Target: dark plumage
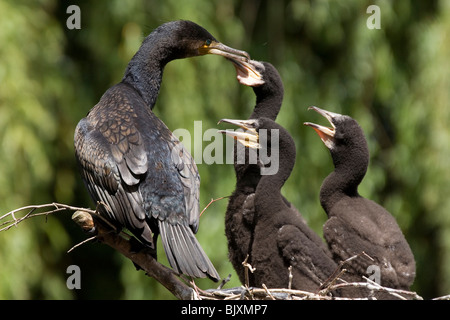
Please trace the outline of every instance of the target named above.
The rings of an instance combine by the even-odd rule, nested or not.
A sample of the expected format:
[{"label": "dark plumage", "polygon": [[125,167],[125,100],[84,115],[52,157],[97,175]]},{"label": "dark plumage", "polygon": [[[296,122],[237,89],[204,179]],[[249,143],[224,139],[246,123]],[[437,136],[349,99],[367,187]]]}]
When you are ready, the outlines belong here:
[{"label": "dark plumage", "polygon": [[400,289],[409,289],[415,277],[415,263],[413,254],[405,238],[394,217],[380,205],[359,195],[358,188],[367,171],[369,160],[369,151],[363,131],[356,121],[350,117],[326,111],[315,107],[311,108],[328,119],[333,127],[329,128],[311,123],[305,123],[316,131],[330,151],[335,169],[323,182],[320,192],[320,201],[329,218],[324,225],[324,236],[333,254],[336,261],[341,261],[364,251],[376,261],[361,258],[352,260],[346,268],[355,281],[361,281],[361,275],[367,275],[367,268],[371,265],[377,265],[381,270],[380,278],[382,286]]},{"label": "dark plumage", "polygon": [[152,111],[158,95],[165,65],[172,60],[211,53],[235,59],[248,60],[248,55],[244,52],[227,47],[220,43],[206,30],[191,21],[174,21],[162,25],[147,36],[128,66],[121,82],[107,90],[98,103],[78,125],[75,132],[75,149],[82,176],[88,190],[94,201],[102,201],[108,206],[101,211],[104,216],[120,228],[124,227],[130,230],[140,241],[153,250],[156,258],[156,241],[159,233],[170,264],[176,272],[195,277],[209,277],[214,280],[220,279],[217,272],[195,237],[199,224],[199,188],[200,180],[196,166],[191,156],[163,122],[156,117]]},{"label": "dark plumage", "polygon": [[[269,118],[258,118],[258,119],[242,121],[224,119],[222,121],[236,124],[250,131],[243,134],[238,134],[228,131],[223,132],[234,137],[243,143],[251,147],[261,147],[264,153],[269,153],[272,160],[271,165],[278,161],[278,170],[274,173],[261,175],[254,194],[254,211],[252,237],[250,257],[250,264],[256,269],[249,281],[249,285],[260,287],[264,284],[272,288],[287,288],[289,283],[289,266],[293,266],[293,272],[292,288],[314,292],[338,269],[321,238],[307,226],[303,218],[281,195],[281,189],[294,167],[296,151],[293,139],[285,129]],[[278,134],[273,140],[279,143],[272,144],[272,135]],[[264,130],[267,134],[259,135]]]},{"label": "dark plumage", "polygon": [[[259,164],[249,164],[249,152],[247,148],[240,146],[236,143],[234,153],[234,165],[236,176],[236,187],[229,200],[225,217],[225,232],[228,244],[229,259],[233,266],[241,282],[245,283],[244,267],[242,263],[251,252],[251,248],[254,225],[253,219],[254,215],[254,196],[256,188],[261,176]],[[252,113],[248,119],[255,119],[261,117],[266,117],[275,121],[281,106],[284,92],[281,78],[275,67],[269,63],[265,62],[251,61],[247,64],[239,61],[232,61],[235,65],[238,79],[240,83],[248,86],[252,86],[256,97],[256,104]],[[238,162],[238,152],[240,156]]]}]

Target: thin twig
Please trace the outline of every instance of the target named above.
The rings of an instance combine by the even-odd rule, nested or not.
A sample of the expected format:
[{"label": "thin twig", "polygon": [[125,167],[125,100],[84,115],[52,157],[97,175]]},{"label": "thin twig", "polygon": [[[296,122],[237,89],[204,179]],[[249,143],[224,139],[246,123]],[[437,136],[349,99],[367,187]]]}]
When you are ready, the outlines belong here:
[{"label": "thin twig", "polygon": [[288,270],[289,272],[289,276],[288,289],[291,289],[292,287],[293,274],[292,273],[292,266],[289,266]]},{"label": "thin twig", "polygon": [[[319,287],[319,294],[323,295],[327,295],[331,290],[331,289],[334,284],[338,279],[343,281],[341,278],[342,275],[347,271],[346,269],[342,269],[335,277],[330,280],[330,278],[323,284]],[[325,285],[326,283],[326,287]]]},{"label": "thin twig", "polygon": [[[30,218],[44,215],[47,216],[54,213],[62,211],[80,211],[88,213],[100,219],[107,224],[107,225],[115,230],[115,226],[113,225],[105,218],[99,213],[99,207],[102,206],[109,210],[109,207],[105,203],[101,202],[97,202],[97,210],[93,210],[88,208],[83,208],[59,203],[53,202],[53,203],[38,205],[30,205],[19,208],[11,211],[5,214],[0,217],[0,221],[4,219],[9,216],[11,216],[13,220],[8,220],[1,223],[0,226],[7,225],[7,226],[0,229],[0,232],[8,230],[14,226],[16,226],[21,222],[25,220]],[[24,216],[20,218],[16,218],[16,214],[20,212],[25,210],[29,210]],[[42,209],[49,209],[53,208],[54,209],[43,212],[33,213],[37,210]]]},{"label": "thin twig", "polygon": [[66,252],[69,253],[71,252],[78,247],[86,243],[96,239],[96,236],[95,236],[88,238],[75,245]]},{"label": "thin twig", "polygon": [[230,196],[223,196],[225,197],[221,197],[216,199],[211,199],[211,200],[202,211],[201,210],[200,217],[201,217],[205,210],[213,203],[217,201],[221,200],[225,198],[227,198]]},{"label": "thin twig", "polygon": [[[5,214],[0,217],[0,221],[4,219],[9,216],[11,216],[13,220],[8,220],[1,223],[0,226],[7,225],[7,226],[0,229],[0,232],[8,230],[14,226],[16,226],[23,221],[29,218],[43,215],[47,216],[54,213],[67,210],[75,211],[77,210],[81,211],[85,211],[93,215],[95,212],[89,209],[76,207],[71,206],[57,203],[50,203],[52,204],[36,205],[31,205],[19,208],[11,211]],[[16,218],[16,214],[20,212],[25,210],[29,210],[24,216],[20,218]],[[53,208],[55,209],[43,212],[35,213],[34,212],[39,209],[43,209],[45,208]]]},{"label": "thin twig", "polygon": [[446,295],[438,297],[431,299],[434,300],[450,300],[450,295]]},{"label": "thin twig", "polygon": [[264,284],[262,284],[263,289],[265,290],[268,295],[272,300],[276,300],[270,292],[266,285]]},{"label": "thin twig", "polygon": [[347,269],[342,269],[343,266],[351,261],[355,259],[363,256],[371,260],[372,261],[376,261],[366,253],[363,251],[359,253],[339,262],[339,263],[335,270],[330,276],[319,288],[319,290],[322,290],[326,288],[330,283],[334,283],[337,279],[341,277],[343,273],[342,270],[346,270]]},{"label": "thin twig", "polygon": [[232,274],[231,276],[231,272],[226,278],[222,280],[218,288],[219,290],[223,288],[226,283],[230,281]]},{"label": "thin twig", "polygon": [[[268,288],[264,285],[261,286],[264,288],[243,287],[222,290],[212,289],[204,291],[206,296],[209,300],[214,299],[220,300],[224,299],[228,300],[245,299],[268,299],[285,300],[291,297],[292,299],[323,300],[367,300],[370,298],[365,296],[348,298],[349,297],[334,297],[301,290],[297,290],[280,288],[276,288],[272,289]],[[393,294],[397,297],[397,295],[403,295],[408,296],[414,299],[422,300],[423,299],[414,292],[382,287],[378,285],[376,286],[368,282],[361,282],[357,283],[343,283],[335,285],[331,290],[334,290],[351,287],[369,289],[381,292],[387,292]],[[441,299],[450,299],[450,295],[448,296],[441,297]]]},{"label": "thin twig", "polygon": [[257,268],[253,268],[247,261],[249,257],[248,253],[245,259],[242,263],[243,267],[244,265],[245,284],[248,288],[249,286],[249,276],[248,272],[249,270],[252,274],[256,269]]},{"label": "thin twig", "polygon": [[[423,300],[423,298],[418,295],[414,292],[403,290],[384,287],[364,277],[369,282],[348,282],[337,284],[332,286],[330,290],[338,290],[338,289],[351,287],[356,288],[360,288],[377,291],[378,292],[383,292],[388,293],[398,298],[405,299],[404,295],[411,296],[412,299]],[[364,298],[368,297],[361,297]]]}]

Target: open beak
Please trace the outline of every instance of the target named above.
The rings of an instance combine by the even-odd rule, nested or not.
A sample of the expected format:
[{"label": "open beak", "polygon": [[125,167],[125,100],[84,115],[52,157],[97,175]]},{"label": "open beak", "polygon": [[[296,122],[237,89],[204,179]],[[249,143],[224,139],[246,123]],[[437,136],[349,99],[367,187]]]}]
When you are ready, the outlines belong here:
[{"label": "open beak", "polygon": [[244,132],[240,131],[223,130],[219,130],[219,132],[227,135],[233,138],[238,141],[246,147],[254,149],[258,149],[261,147],[259,143],[259,136],[255,128],[256,120],[255,119],[245,120],[221,119],[218,124],[223,122],[232,124],[240,127],[245,130]]},{"label": "open beak", "polygon": [[313,110],[323,116],[330,122],[331,126],[332,127],[327,127],[319,125],[314,123],[306,122],[303,124],[312,127],[318,134],[321,139],[328,148],[331,148],[334,143],[333,142],[335,134],[335,126],[333,123],[332,119],[338,115],[338,114],[324,110],[314,106],[312,106],[307,109],[309,110]]},{"label": "open beak", "polygon": [[250,60],[250,56],[247,52],[229,47],[217,41],[211,41],[211,43],[202,45],[199,49],[199,54],[203,55],[206,54],[213,54],[223,56],[223,57],[239,61],[243,61],[246,62]]},{"label": "open beak", "polygon": [[258,62],[252,60],[248,61],[242,61],[231,58],[228,58],[233,64],[236,70],[237,78],[240,83],[244,85],[253,87],[258,86],[264,84],[263,78],[260,72],[255,68],[254,64]]}]

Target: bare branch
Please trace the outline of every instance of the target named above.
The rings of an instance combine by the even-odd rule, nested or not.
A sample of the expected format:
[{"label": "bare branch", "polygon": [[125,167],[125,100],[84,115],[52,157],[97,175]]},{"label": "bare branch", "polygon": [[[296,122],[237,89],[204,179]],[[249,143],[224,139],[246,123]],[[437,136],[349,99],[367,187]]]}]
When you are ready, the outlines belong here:
[{"label": "bare branch", "polygon": [[253,268],[247,261],[249,257],[248,253],[245,259],[242,263],[245,269],[245,284],[248,288],[249,284],[249,276],[248,272],[249,270],[252,274],[256,269],[257,268]]},{"label": "bare branch", "polygon": [[[146,272],[147,275],[155,279],[170,291],[173,295],[179,299],[192,299],[194,293],[193,289],[180,280],[175,272],[171,269],[166,267],[155,260],[148,248],[135,240],[135,242],[131,243],[132,239],[129,240],[124,238],[120,233],[116,233],[99,221],[100,222],[93,221],[91,216],[86,212],[80,212],[77,216],[76,222],[78,223],[83,230],[89,229],[91,225],[95,224],[96,238],[101,242],[109,246],[118,251],[137,265]],[[80,215],[85,215],[81,219]]]},{"label": "bare branch", "polygon": [[96,239],[96,236],[95,236],[88,238],[79,243],[75,245],[66,252],[69,253],[71,252],[78,247],[79,247],[84,244],[88,242],[92,241]]},{"label": "bare branch", "polygon": [[[47,216],[54,213],[62,211],[76,211],[72,219],[85,231],[89,233],[96,232],[95,236],[88,239],[70,249],[70,251],[84,243],[91,240],[96,239],[101,242],[108,245],[121,253],[132,261],[146,272],[149,276],[154,278],[169,290],[173,295],[179,299],[192,299],[194,293],[193,289],[180,280],[175,272],[156,261],[144,246],[136,240],[131,244],[132,239],[125,239],[123,232],[118,234],[113,226],[96,211],[89,209],[77,207],[56,203],[49,204],[25,206],[6,213],[0,217],[0,220],[9,219],[5,221],[1,222],[0,226],[4,226],[0,231],[6,231],[27,219],[38,216]],[[15,217],[19,214],[25,212],[21,218]],[[46,208],[46,212],[35,212]],[[104,204],[99,203],[97,209]],[[99,218],[94,221],[92,216]]]},{"label": "bare branch", "polygon": [[409,299],[423,300],[423,298],[418,295],[414,292],[403,290],[384,287],[374,282],[369,279],[364,277],[369,282],[362,282],[342,283],[331,286],[331,290],[336,290],[349,287],[358,288],[362,288],[379,292],[384,292],[389,294],[398,299],[407,300],[406,296],[411,298]]},{"label": "bare branch", "polygon": [[[7,220],[0,223],[0,226],[5,226],[0,231],[0,232],[8,230],[14,226],[16,226],[23,221],[29,218],[40,216],[47,216],[54,213],[62,211],[76,211],[78,210],[87,212],[91,214],[95,214],[95,211],[90,209],[75,207],[63,204],[55,203],[50,204],[36,205],[31,205],[19,208],[11,211],[1,216],[0,217],[0,221],[1,221],[11,216],[12,220]],[[28,211],[25,215],[20,218],[16,218],[16,214],[17,214],[23,211]],[[48,209],[44,212],[33,213],[40,209]],[[53,210],[47,210],[52,208]]]},{"label": "bare branch", "polygon": [[201,218],[202,215],[211,204],[217,201],[221,200],[225,198],[229,198],[229,196],[223,196],[225,197],[221,197],[216,199],[211,199],[211,200],[205,207],[201,212],[200,215]]},{"label": "bare branch", "polygon": [[292,287],[293,274],[292,273],[292,266],[289,266],[288,270],[289,272],[289,276],[288,289],[291,289]]},{"label": "bare branch", "polygon": [[431,299],[434,300],[450,300],[450,295],[446,295],[438,297]]},{"label": "bare branch", "polygon": [[[256,299],[297,300],[363,300],[373,299],[371,296],[366,296],[348,297],[337,295],[332,296],[330,293],[347,288],[354,288],[367,289],[368,292],[371,291],[386,293],[397,299],[405,300],[410,299],[422,300],[422,298],[414,292],[384,287],[365,277],[361,277],[367,282],[355,282],[349,283],[340,278],[345,274],[346,269],[340,269],[348,262],[359,257],[372,258],[363,252],[341,262],[339,266],[320,288],[318,292],[312,292],[291,289],[292,273],[292,268],[288,267],[289,275],[289,279],[288,288],[274,288],[270,289],[263,283],[261,288],[249,287],[248,278],[248,270],[252,272],[256,269],[251,266],[247,261],[248,255],[242,264],[246,270],[246,285],[238,288],[227,289],[223,290],[206,290],[204,295],[199,296],[203,299],[223,299],[232,300],[241,299],[252,300]],[[450,298],[450,296],[444,296],[442,299]]]},{"label": "bare branch", "polygon": [[[201,299],[216,300],[243,300],[267,300],[265,299],[286,300],[290,299],[297,300],[367,300],[370,298],[365,296],[348,298],[346,297],[334,297],[320,293],[322,292],[317,293],[300,290],[277,288],[270,289],[263,285],[263,288],[241,287],[221,290],[211,289],[204,291],[200,297]],[[378,285],[376,286],[368,282],[362,282],[358,283],[343,283],[334,285],[330,290],[331,291],[349,287],[358,288],[362,288],[374,290],[381,292],[386,292],[393,295],[397,298],[401,297],[405,300],[405,296],[413,299],[422,300],[422,298],[414,292],[383,287]],[[450,299],[450,296],[445,296],[440,299]]]},{"label": "bare branch", "polygon": [[225,284],[230,281],[231,277],[231,274],[230,274],[224,279],[222,279],[221,283],[218,288],[218,289],[222,289]]},{"label": "bare branch", "polygon": [[[389,288],[384,287],[365,277],[366,282],[358,282],[348,283],[340,278],[347,271],[342,268],[348,262],[359,257],[363,257],[373,260],[370,256],[363,252],[341,262],[336,270],[322,285],[318,292],[310,292],[290,289],[292,280],[290,270],[289,288],[267,288],[264,284],[263,288],[257,288],[249,287],[248,271],[252,272],[256,270],[247,262],[248,256],[242,263],[245,269],[245,285],[237,288],[222,289],[223,284],[217,289],[202,290],[198,288],[194,289],[170,268],[166,267],[155,260],[150,250],[132,237],[115,229],[110,223],[99,214],[100,206],[106,206],[100,202],[95,210],[56,203],[38,205],[32,205],[19,208],[0,216],[0,232],[8,230],[25,220],[33,217],[44,216],[64,211],[76,211],[72,218],[86,233],[95,235],[72,247],[69,252],[87,242],[95,239],[109,246],[118,251],[142,269],[151,277],[155,279],[168,289],[174,296],[180,299],[206,299],[211,300],[215,299],[224,300],[251,299],[275,299],[279,300],[296,299],[330,300],[369,299],[370,297],[347,298],[343,297],[333,297],[329,294],[344,288],[361,288],[371,291],[386,293],[398,299],[422,299],[417,293],[408,291]],[[450,295],[434,298],[440,300],[450,300]],[[212,203],[223,198],[219,198],[211,201],[202,212],[206,210]],[[94,215],[97,219],[92,219]]]},{"label": "bare branch", "polygon": [[276,300],[271,293],[265,284],[262,284],[263,289],[264,289],[267,294],[272,300]]}]

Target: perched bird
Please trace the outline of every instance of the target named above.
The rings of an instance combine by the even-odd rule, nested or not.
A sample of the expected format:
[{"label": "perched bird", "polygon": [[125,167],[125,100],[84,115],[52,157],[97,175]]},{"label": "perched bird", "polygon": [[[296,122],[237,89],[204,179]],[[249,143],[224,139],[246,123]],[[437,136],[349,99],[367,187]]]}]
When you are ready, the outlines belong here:
[{"label": "perched bird", "polygon": [[407,290],[413,283],[415,276],[415,262],[413,254],[404,236],[395,219],[388,211],[378,204],[361,196],[358,192],[358,187],[365,175],[369,164],[369,150],[363,131],[356,121],[348,116],[334,113],[315,107],[309,107],[325,117],[331,124],[331,128],[308,122],[304,124],[313,128],[330,151],[335,169],[323,182],[320,192],[320,202],[329,217],[323,228],[324,236],[336,261],[342,261],[364,252],[375,260],[363,259],[352,259],[346,267],[355,281],[362,281],[362,275],[366,275],[375,268],[368,269],[371,265],[379,268],[381,285],[387,287]]},{"label": "perched bird", "polygon": [[[289,273],[288,268],[292,265],[292,288],[314,292],[337,270],[337,266],[321,238],[312,230],[308,227],[303,218],[282,196],[281,189],[288,178],[295,164],[296,151],[294,141],[290,135],[284,128],[268,118],[261,117],[256,119],[244,120],[236,120],[224,119],[220,121],[237,125],[246,130],[245,132],[239,132],[226,130],[221,132],[233,137],[249,148],[257,148],[265,154],[270,154],[270,163],[262,164],[261,156],[259,156],[261,164],[261,175],[254,194],[254,207],[253,228],[251,232],[251,249],[249,257],[250,264],[256,269],[249,280],[249,285],[260,287],[264,284],[272,288],[287,288],[289,284]],[[269,174],[263,174],[263,169],[275,164],[276,161],[278,170]]]},{"label": "perched bird", "polygon": [[180,20],[166,23],[158,27],[145,38],[141,46],[129,63],[122,81],[107,90],[100,100],[78,124],[74,136],[76,157],[80,166],[82,177],[94,202],[100,201],[106,204],[100,213],[120,228],[126,228],[156,255],[156,243],[158,235],[161,234],[162,243],[169,262],[175,272],[194,277],[208,277],[216,281],[220,278],[217,272],[195,237],[199,224],[199,188],[200,180],[196,165],[191,156],[167,127],[152,111],[158,95],[165,65],[172,60],[208,54],[214,54],[237,60],[247,61],[249,57],[247,53],[226,46],[219,42],[206,30],[193,22]]},{"label": "perched bird", "polygon": [[[251,251],[252,240],[254,225],[254,198],[256,187],[260,179],[260,168],[258,163],[250,163],[248,148],[240,147],[236,142],[234,150],[234,165],[236,177],[236,186],[234,191],[230,196],[225,217],[225,233],[227,238],[229,259],[239,278],[241,283],[245,283],[245,275],[243,263]],[[249,61],[248,63],[230,59],[235,66],[237,74],[237,78],[240,83],[252,87],[256,97],[256,104],[252,113],[248,119],[253,119],[261,117],[265,117],[275,120],[281,107],[284,92],[281,78],[278,72],[274,66],[267,62]]]},{"label": "perched bird", "polygon": [[[241,282],[245,284],[245,270],[242,264],[246,260],[247,256],[251,253],[254,225],[254,199],[256,187],[261,177],[260,168],[260,163],[253,161],[252,163],[249,153],[249,149],[236,143],[234,150],[234,166],[236,177],[236,187],[229,199],[225,219],[225,233],[227,238],[229,258]],[[230,59],[235,66],[238,80],[241,84],[252,87],[256,97],[256,104],[248,119],[256,119],[264,117],[273,120],[275,120],[281,108],[284,94],[284,90],[282,80],[276,68],[268,62],[252,60],[248,62]],[[284,197],[283,198],[286,204],[296,210]],[[250,273],[249,278],[253,277]]]}]

